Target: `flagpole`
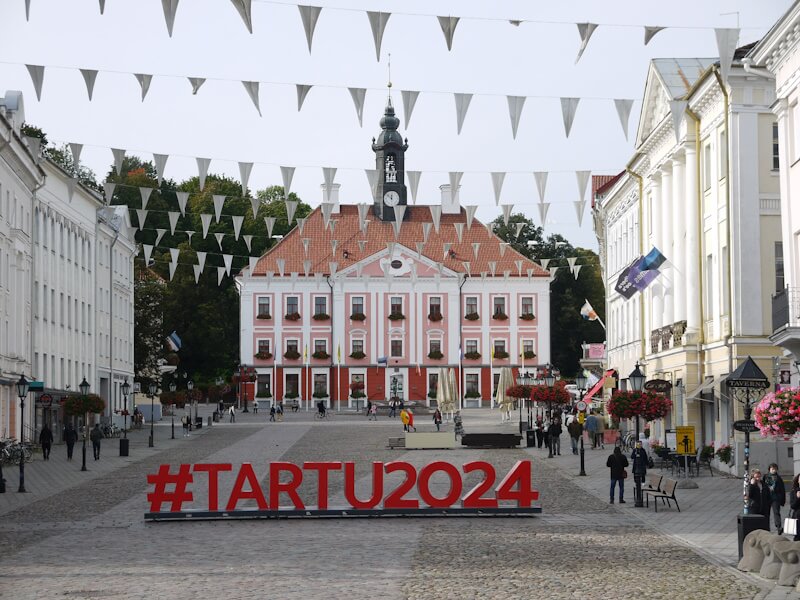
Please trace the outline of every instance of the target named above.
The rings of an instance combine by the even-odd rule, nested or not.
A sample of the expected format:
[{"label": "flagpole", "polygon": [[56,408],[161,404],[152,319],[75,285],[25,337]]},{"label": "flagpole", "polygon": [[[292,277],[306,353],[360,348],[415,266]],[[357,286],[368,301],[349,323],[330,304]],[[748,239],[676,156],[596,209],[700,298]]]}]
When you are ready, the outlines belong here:
[{"label": "flagpole", "polygon": [[341,347],[339,343],[338,347],[337,358],[338,359],[337,364],[337,412],[341,412],[341,398],[342,394],[341,385]]},{"label": "flagpole", "polygon": [[[490,377],[492,388],[493,386],[493,366],[494,348],[492,344],[490,352]],[[493,393],[490,400],[490,408],[493,410],[495,406],[495,396]],[[491,344],[491,339],[490,342]]]}]

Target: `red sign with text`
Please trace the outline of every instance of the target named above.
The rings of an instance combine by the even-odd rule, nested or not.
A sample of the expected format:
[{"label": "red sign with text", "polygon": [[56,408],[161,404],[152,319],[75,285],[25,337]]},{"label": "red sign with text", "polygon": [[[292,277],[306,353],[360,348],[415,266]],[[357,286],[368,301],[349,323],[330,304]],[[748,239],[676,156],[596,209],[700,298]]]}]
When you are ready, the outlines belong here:
[{"label": "red sign with text", "polygon": [[[304,462],[301,466],[287,462],[272,462],[268,464],[269,487],[262,487],[251,463],[244,463],[236,467],[234,484],[227,498],[220,499],[219,478],[221,473],[234,473],[234,466],[229,463],[180,464],[176,470],[163,463],[157,472],[147,476],[147,482],[153,486],[147,497],[151,513],[171,513],[183,511],[184,504],[192,503],[195,498],[190,486],[198,485],[208,493],[207,507],[193,507],[194,510],[236,511],[241,501],[253,500],[259,510],[307,509],[298,492],[306,473],[314,473],[316,477],[316,510],[327,510],[329,502],[329,483],[331,475],[343,472],[345,501],[352,509],[391,509],[448,508],[491,509],[500,507],[500,503],[528,509],[539,497],[539,492],[532,489],[531,461],[517,461],[496,485],[497,475],[493,464],[483,461],[471,461],[459,467],[443,461],[435,461],[419,468],[405,461],[373,462],[371,494],[360,498],[356,493],[355,462]],[[450,480],[447,494],[436,496],[430,488],[431,478],[440,472]],[[383,476],[396,472],[403,474],[403,480],[391,489],[386,489]],[[480,482],[469,490],[464,489],[463,475],[474,473],[481,475]]]}]

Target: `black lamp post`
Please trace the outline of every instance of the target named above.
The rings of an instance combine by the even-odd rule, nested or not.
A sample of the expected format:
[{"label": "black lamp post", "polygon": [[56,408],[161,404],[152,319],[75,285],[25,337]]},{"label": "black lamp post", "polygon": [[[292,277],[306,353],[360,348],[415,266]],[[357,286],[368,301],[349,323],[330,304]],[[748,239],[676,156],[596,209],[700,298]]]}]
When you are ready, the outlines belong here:
[{"label": "black lamp post", "polygon": [[[576,378],[576,387],[578,388],[579,396],[582,402],[584,399],[584,395],[588,388],[588,378],[581,372]],[[584,440],[583,431],[581,431],[580,442],[580,471],[579,476],[586,476],[585,467],[585,461]]]},{"label": "black lamp post", "polygon": [[[637,361],[635,365],[635,369],[629,375],[628,379],[632,389],[635,392],[641,392],[644,386],[645,378],[645,374],[641,371],[639,362]],[[635,474],[635,507],[643,507],[644,505],[642,496],[641,481],[641,477]],[[639,437],[639,415],[636,415],[635,420],[635,427],[636,437],[635,439],[638,443]]]},{"label": "black lamp post", "polygon": [[[88,423],[88,414],[84,413],[83,433],[82,448],[82,464],[81,471],[87,471],[86,462],[86,443]],[[90,386],[84,377],[79,386],[80,393],[83,399],[85,400],[89,393]]]},{"label": "black lamp post", "polygon": [[154,447],[154,397],[157,391],[157,387],[155,383],[151,382],[148,389],[151,401],[151,407],[150,420],[151,424],[150,429],[150,434],[148,443],[148,447]]},{"label": "black lamp post", "polygon": [[[191,420],[191,407],[195,405],[195,422],[197,418],[197,408],[194,402],[193,391],[193,381],[188,379],[187,384],[187,394],[189,398],[190,403],[189,418],[191,422]],[[191,429],[191,423],[190,424]]]},{"label": "black lamp post", "polygon": [[[176,404],[174,395],[173,396],[173,408],[171,412],[171,439],[175,439],[174,422],[174,415]],[[171,393],[174,394],[176,390],[177,388],[175,382],[171,382],[169,388]]]},{"label": "black lamp post", "polygon": [[130,385],[126,377],[121,387],[122,392],[124,400],[124,408],[123,412],[124,416],[124,422],[123,437],[127,440],[127,419],[128,415],[127,402],[128,396],[130,392]]},{"label": "black lamp post", "polygon": [[[29,389],[29,382],[25,377],[23,373],[16,384],[17,392],[21,404],[20,423],[20,440],[21,444],[24,444],[24,419],[25,399],[27,396]],[[26,493],[24,482],[24,471],[25,453],[20,451],[19,473],[20,471],[18,493]]]},{"label": "black lamp post", "polygon": [[[548,364],[546,368],[547,369],[543,379],[545,384],[548,388],[552,388],[555,383],[555,376],[552,367]],[[548,458],[553,458],[553,441],[552,436],[548,435],[548,446],[549,451]],[[548,401],[548,408],[550,425],[552,426],[553,419],[552,408],[552,403]]]},{"label": "black lamp post", "polygon": [[[520,434],[523,434],[525,430],[525,425],[526,421],[523,420],[522,409],[524,401],[524,398],[520,397],[517,400],[519,411],[519,428]],[[531,378],[529,374],[525,373],[524,375],[520,373],[516,379],[516,383],[521,386],[529,386]]]}]

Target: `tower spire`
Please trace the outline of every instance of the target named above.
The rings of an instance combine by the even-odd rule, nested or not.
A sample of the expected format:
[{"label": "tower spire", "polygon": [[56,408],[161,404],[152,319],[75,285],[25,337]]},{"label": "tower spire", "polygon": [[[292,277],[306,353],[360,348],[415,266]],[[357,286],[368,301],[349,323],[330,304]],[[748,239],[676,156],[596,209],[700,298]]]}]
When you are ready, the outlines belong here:
[{"label": "tower spire", "polygon": [[392,86],[391,75],[391,53],[388,53],[388,62],[387,66],[388,74],[388,79],[387,88],[388,92],[387,106],[392,106],[391,91]]}]

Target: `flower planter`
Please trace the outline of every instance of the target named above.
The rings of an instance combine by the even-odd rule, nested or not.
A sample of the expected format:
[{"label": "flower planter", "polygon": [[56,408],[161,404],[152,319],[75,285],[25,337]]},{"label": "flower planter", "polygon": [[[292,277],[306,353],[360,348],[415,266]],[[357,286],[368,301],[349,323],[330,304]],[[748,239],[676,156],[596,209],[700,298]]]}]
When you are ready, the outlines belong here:
[{"label": "flower planter", "polygon": [[478,352],[468,352],[464,354],[464,358],[468,360],[477,360],[481,358],[481,354]]},{"label": "flower planter", "polygon": [[508,352],[502,351],[496,351],[494,354],[494,359],[497,360],[507,359],[509,356]]},{"label": "flower planter", "polygon": [[508,319],[508,316],[504,313],[495,313],[491,316],[493,320],[499,320],[503,321]]},{"label": "flower planter", "polygon": [[464,319],[467,320],[472,321],[476,321],[480,319],[480,317],[478,313],[469,313],[464,316]]},{"label": "flower planter", "polygon": [[365,353],[360,351],[357,351],[350,354],[349,357],[355,360],[360,360],[365,358],[366,354]]},{"label": "flower planter", "polygon": [[531,351],[526,351],[522,354],[526,360],[530,360],[536,358],[536,353]]},{"label": "flower planter", "polygon": [[443,315],[440,313],[437,313],[433,314],[429,314],[428,316],[428,320],[432,322],[436,322],[444,320],[443,319]]},{"label": "flower planter", "polygon": [[256,318],[260,320],[269,320],[272,318],[270,314],[268,313],[257,314]]},{"label": "flower planter", "polygon": [[350,320],[355,321],[365,321],[366,319],[366,315],[362,313],[354,313],[350,315]]},{"label": "flower planter", "polygon": [[298,313],[290,313],[285,315],[285,320],[292,321],[298,321],[301,319],[301,315]]},{"label": "flower planter", "polygon": [[273,357],[272,353],[266,352],[259,352],[254,355],[255,359],[264,360],[268,360],[272,358]]},{"label": "flower planter", "polygon": [[328,314],[322,313],[317,313],[319,314],[314,314],[312,318],[317,321],[323,321],[330,320],[330,316]]},{"label": "flower planter", "polygon": [[436,360],[441,360],[444,356],[442,352],[438,351],[432,351],[427,355],[429,359]]},{"label": "flower planter", "polygon": [[520,319],[526,321],[532,321],[536,318],[534,314],[522,314],[521,316],[520,314]]},{"label": "flower planter", "polygon": [[288,360],[296,360],[300,358],[301,356],[299,352],[297,351],[291,350],[286,352],[283,356]]},{"label": "flower planter", "polygon": [[327,352],[321,351],[316,352],[312,353],[312,358],[319,360],[325,360],[330,358],[330,356]]},{"label": "flower planter", "polygon": [[388,319],[394,321],[404,320],[405,318],[404,314],[398,313],[391,313],[388,315]]}]

